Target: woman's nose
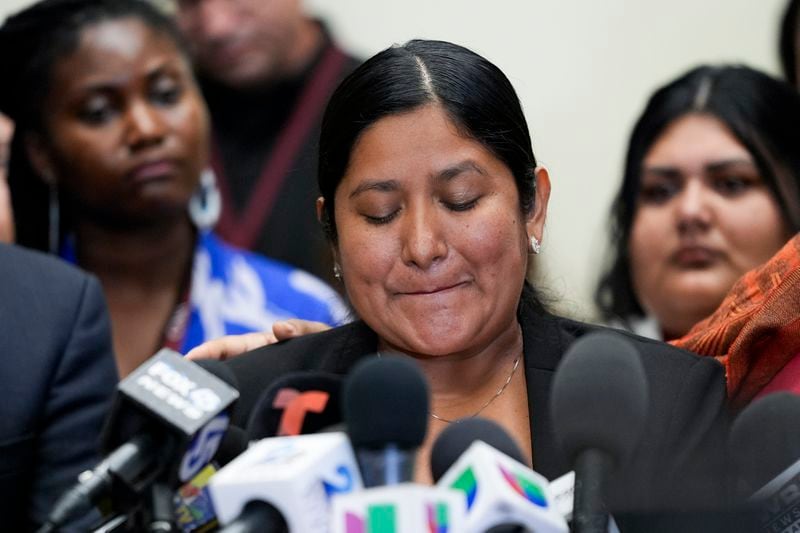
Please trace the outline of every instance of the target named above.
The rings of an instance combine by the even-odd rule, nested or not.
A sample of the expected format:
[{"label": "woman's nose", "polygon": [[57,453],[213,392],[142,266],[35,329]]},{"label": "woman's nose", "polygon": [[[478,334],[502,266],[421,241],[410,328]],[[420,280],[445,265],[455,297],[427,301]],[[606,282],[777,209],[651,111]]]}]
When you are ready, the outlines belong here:
[{"label": "woman's nose", "polygon": [[135,102],[129,109],[127,115],[127,142],[129,147],[134,151],[141,148],[161,143],[165,135],[166,128],[163,119],[158,110],[146,102]]},{"label": "woman's nose", "polygon": [[675,209],[678,228],[681,233],[707,229],[711,223],[712,219],[712,209],[710,203],[709,192],[706,186],[699,180],[689,179],[676,199],[676,205]]},{"label": "woman's nose", "polygon": [[446,256],[447,252],[447,243],[444,231],[433,208],[422,208],[420,209],[407,209],[405,219],[402,227],[403,237],[402,259],[407,265],[412,265],[424,270],[429,268]]}]

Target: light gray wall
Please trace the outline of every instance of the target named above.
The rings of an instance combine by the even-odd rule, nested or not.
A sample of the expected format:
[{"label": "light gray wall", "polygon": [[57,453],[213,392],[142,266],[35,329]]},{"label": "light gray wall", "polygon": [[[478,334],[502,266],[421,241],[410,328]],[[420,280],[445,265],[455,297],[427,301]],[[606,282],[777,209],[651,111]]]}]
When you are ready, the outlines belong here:
[{"label": "light gray wall", "polygon": [[[777,70],[777,30],[785,0],[545,0],[305,0],[309,10],[324,18],[345,47],[366,57],[393,43],[419,37],[450,40],[468,46],[492,60],[509,76],[519,93],[531,128],[536,155],[550,169],[553,191],[543,249],[537,268],[543,283],[559,301],[560,311],[585,318],[592,314],[591,294],[604,250],[606,217],[611,197],[619,181],[628,131],[651,91],[659,85],[695,65],[704,62],[743,62],[776,74]],[[28,0],[0,0],[0,16],[32,2]]]}]

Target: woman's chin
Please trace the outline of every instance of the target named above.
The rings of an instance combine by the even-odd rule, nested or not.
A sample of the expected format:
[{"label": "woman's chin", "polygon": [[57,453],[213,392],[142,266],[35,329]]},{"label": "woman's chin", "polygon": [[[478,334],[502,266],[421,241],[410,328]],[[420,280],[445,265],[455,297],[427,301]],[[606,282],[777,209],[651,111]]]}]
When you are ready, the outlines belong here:
[{"label": "woman's chin", "polygon": [[421,356],[438,357],[474,351],[475,347],[475,331],[469,331],[462,326],[453,326],[453,327],[433,329],[428,327],[424,328],[418,328],[411,332],[394,334],[386,338],[396,350]]}]

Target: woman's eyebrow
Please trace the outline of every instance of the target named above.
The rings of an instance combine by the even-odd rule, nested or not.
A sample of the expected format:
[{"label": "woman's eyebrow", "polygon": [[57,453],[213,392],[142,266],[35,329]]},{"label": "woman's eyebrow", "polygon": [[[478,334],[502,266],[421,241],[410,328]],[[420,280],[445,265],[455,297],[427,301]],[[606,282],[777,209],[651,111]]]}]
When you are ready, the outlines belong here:
[{"label": "woman's eyebrow", "polygon": [[389,192],[397,190],[400,186],[396,180],[369,180],[361,183],[350,193],[349,198],[353,198],[365,192],[370,191]]},{"label": "woman's eyebrow", "polygon": [[148,70],[146,74],[146,78],[150,81],[158,78],[163,75],[169,75],[174,73],[175,67],[166,63],[161,63]]},{"label": "woman's eyebrow", "polygon": [[714,172],[728,170],[732,167],[744,167],[755,168],[755,164],[752,160],[744,158],[732,158],[709,163],[705,167],[706,172]]},{"label": "woman's eyebrow", "polygon": [[482,175],[487,175],[487,171],[474,161],[470,159],[471,160],[465,160],[442,170],[435,174],[434,178],[438,181],[448,181],[464,173],[472,171]]},{"label": "woman's eyebrow", "polygon": [[81,94],[112,91],[116,90],[130,83],[131,75],[127,75],[107,76],[90,78],[81,83],[75,84],[70,91],[76,94]]},{"label": "woman's eyebrow", "polygon": [[[472,160],[466,160],[450,166],[440,171],[433,176],[436,181],[448,181],[458,176],[467,172],[476,172],[483,175],[488,174],[485,169]],[[361,183],[350,193],[349,198],[353,198],[363,193],[368,191],[391,192],[399,189],[399,183],[395,180],[368,180]]]},{"label": "woman's eyebrow", "polygon": [[656,177],[667,178],[676,178],[681,176],[682,174],[681,170],[676,167],[670,166],[655,165],[643,167],[642,177],[649,175]]}]

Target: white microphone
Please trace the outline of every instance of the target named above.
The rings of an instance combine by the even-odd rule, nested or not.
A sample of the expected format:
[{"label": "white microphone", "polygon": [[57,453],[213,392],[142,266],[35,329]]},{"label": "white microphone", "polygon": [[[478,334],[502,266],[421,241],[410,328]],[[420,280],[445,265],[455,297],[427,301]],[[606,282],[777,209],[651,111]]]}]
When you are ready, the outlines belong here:
[{"label": "white microphone", "polygon": [[502,525],[517,525],[538,533],[568,533],[569,529],[563,516],[557,507],[547,479],[517,461],[498,451],[482,441],[474,441],[438,481],[437,486],[456,489],[465,493],[468,512],[464,532],[482,533],[494,527]]},{"label": "white microphone", "polygon": [[570,471],[555,479],[551,480],[549,484],[553,500],[555,506],[568,522],[572,521],[572,516],[574,505],[575,471]]},{"label": "white microphone", "polygon": [[466,503],[463,494],[456,490],[438,487],[424,486],[411,483],[403,483],[367,489],[349,494],[338,495],[333,498],[330,533],[366,533],[371,532],[416,533],[424,532],[441,533],[460,533],[465,531]]},{"label": "white microphone", "polygon": [[[554,505],[569,524],[572,520],[574,504],[575,476],[575,471],[569,471],[561,476],[550,481],[549,485]],[[607,533],[620,533],[614,517],[610,515]]]},{"label": "white microphone", "polygon": [[[355,458],[347,436],[343,433],[320,434],[267,438],[252,444],[248,450],[224,467],[210,479],[209,488],[219,522],[224,525],[236,524],[237,531],[262,531],[266,524],[259,525],[243,511],[249,502],[265,502],[275,508],[285,521],[290,531],[299,531],[311,533],[328,531],[330,502],[333,496],[361,489],[363,485]],[[245,522],[253,525],[243,526]]]}]

